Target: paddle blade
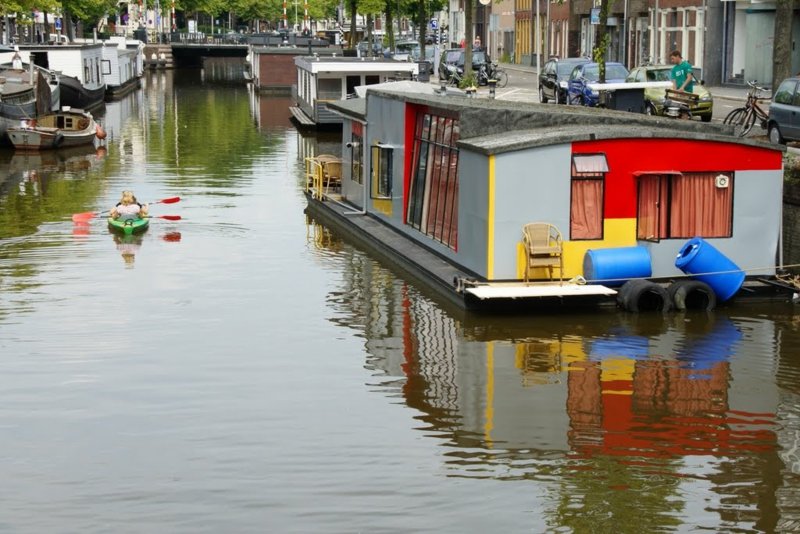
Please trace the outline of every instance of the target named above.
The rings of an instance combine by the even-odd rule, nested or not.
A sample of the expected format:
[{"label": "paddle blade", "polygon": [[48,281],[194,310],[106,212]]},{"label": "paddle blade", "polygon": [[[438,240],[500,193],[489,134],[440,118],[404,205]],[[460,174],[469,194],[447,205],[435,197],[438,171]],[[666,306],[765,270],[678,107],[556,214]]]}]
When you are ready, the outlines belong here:
[{"label": "paddle blade", "polygon": [[180,201],[180,197],[172,197],[152,202],[155,204],[162,203],[167,204],[171,204],[176,203]]},{"label": "paddle blade", "polygon": [[159,215],[161,216],[156,216],[154,217],[159,218],[167,220],[177,221],[182,219],[182,217],[178,215]]},{"label": "paddle blade", "polygon": [[89,221],[97,215],[95,212],[85,212],[81,213],[73,214],[72,221],[77,223]]}]

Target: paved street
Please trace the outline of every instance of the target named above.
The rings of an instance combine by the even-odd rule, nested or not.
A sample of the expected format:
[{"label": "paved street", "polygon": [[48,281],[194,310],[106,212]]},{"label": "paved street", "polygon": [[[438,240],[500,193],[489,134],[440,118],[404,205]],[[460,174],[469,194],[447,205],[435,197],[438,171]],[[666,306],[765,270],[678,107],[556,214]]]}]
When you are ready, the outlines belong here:
[{"label": "paved street", "polygon": [[[534,67],[509,64],[501,64],[508,74],[509,80],[508,85],[504,88],[496,90],[496,99],[526,102],[539,102],[538,93],[538,76]],[[728,113],[735,108],[744,105],[747,92],[746,88],[730,87],[707,87],[714,97],[714,111],[712,120],[721,122]],[[488,87],[479,87],[479,95],[488,95]],[[435,77],[431,81],[431,83],[439,84]],[[754,131],[755,136],[766,132]]]}]

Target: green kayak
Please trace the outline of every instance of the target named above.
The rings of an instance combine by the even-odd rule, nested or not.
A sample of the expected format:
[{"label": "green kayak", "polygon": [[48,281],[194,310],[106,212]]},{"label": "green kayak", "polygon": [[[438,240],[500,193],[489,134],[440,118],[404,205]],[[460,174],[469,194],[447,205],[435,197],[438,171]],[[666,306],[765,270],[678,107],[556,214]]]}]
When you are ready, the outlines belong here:
[{"label": "green kayak", "polygon": [[129,219],[125,220],[121,219],[114,219],[110,217],[108,219],[108,224],[109,228],[125,235],[130,235],[143,232],[148,228],[149,222],[149,218],[145,218]]}]

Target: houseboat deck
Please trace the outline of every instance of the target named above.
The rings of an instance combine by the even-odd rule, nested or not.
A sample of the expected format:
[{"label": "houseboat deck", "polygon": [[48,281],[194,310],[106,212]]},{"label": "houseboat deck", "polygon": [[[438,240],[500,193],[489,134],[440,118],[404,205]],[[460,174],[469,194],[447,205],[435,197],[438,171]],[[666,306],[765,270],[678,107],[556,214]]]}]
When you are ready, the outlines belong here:
[{"label": "houseboat deck", "polygon": [[477,308],[494,311],[506,306],[546,307],[550,310],[554,307],[575,305],[586,306],[596,305],[615,306],[616,290],[601,285],[583,284],[565,280],[564,283],[540,281],[526,283],[517,281],[501,282],[477,282],[474,274],[457,268],[426,247],[404,236],[370,215],[361,213],[356,207],[338,201],[338,195],[325,196],[320,201],[312,191],[308,191],[306,213],[313,219],[330,228],[358,246],[362,246],[375,253],[390,265],[398,267],[401,271],[443,298],[460,307]]}]

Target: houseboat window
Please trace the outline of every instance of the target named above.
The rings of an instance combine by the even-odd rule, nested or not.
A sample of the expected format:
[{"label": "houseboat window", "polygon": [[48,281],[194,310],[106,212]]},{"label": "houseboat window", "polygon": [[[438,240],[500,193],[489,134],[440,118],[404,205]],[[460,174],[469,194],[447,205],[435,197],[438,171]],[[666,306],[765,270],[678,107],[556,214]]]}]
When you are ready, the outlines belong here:
[{"label": "houseboat window", "polygon": [[346,77],[346,95],[351,95],[355,94],[355,87],[362,85],[361,80],[361,75],[350,75]]},{"label": "houseboat window", "polygon": [[342,97],[342,81],[338,78],[318,78],[318,89],[317,100],[340,100]]},{"label": "houseboat window", "polygon": [[393,149],[379,146],[372,146],[371,171],[372,182],[371,187],[371,192],[372,198],[379,198],[384,199],[391,198],[392,190],[392,177]]},{"label": "houseboat window", "polygon": [[570,221],[570,240],[580,240],[603,239],[603,214],[605,175],[608,171],[608,165],[604,154],[587,154],[585,155],[574,155],[572,159]]},{"label": "houseboat window", "polygon": [[721,173],[690,173],[663,175],[643,175],[639,177],[638,196],[637,238],[643,240],[655,240],[671,238],[689,238],[697,236],[707,238],[732,237],[733,197],[733,174],[728,172]]},{"label": "houseboat window", "polygon": [[88,59],[84,59],[84,83],[89,83],[91,74],[90,64]]},{"label": "houseboat window", "polygon": [[416,119],[412,160],[412,171],[407,212],[407,224],[455,250],[457,242],[458,164],[459,152],[456,145],[460,132],[458,119],[426,113],[418,113]]},{"label": "houseboat window", "polygon": [[379,84],[380,82],[380,76],[376,75],[369,75],[365,76],[365,85],[372,85]]},{"label": "houseboat window", "polygon": [[111,75],[111,62],[108,60],[102,60],[102,65],[103,69],[102,74],[105,75]]},{"label": "houseboat window", "polygon": [[[361,123],[353,123],[354,130],[351,136],[351,180],[362,185],[363,181],[362,168],[363,170],[363,139],[361,133]],[[354,126],[359,126],[358,131]]]},{"label": "houseboat window", "polygon": [[100,82],[102,78],[101,77],[100,62],[99,58],[95,58],[95,68],[96,78],[92,81]]}]

